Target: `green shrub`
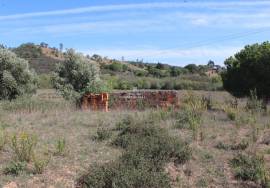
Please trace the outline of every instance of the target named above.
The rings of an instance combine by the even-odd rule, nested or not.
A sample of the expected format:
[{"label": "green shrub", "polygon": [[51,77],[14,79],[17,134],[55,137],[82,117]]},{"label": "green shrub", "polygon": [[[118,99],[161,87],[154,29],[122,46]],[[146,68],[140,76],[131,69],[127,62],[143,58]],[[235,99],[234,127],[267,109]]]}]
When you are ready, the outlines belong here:
[{"label": "green shrub", "polygon": [[245,150],[249,145],[248,141],[244,140],[243,139],[240,143],[236,144],[228,145],[230,144],[225,144],[222,142],[218,142],[218,144],[216,146],[217,149],[230,150]]},{"label": "green shrub", "polygon": [[169,178],[164,172],[153,170],[155,169],[150,169],[150,167],[146,165],[141,165],[137,168],[131,165],[117,161],[101,165],[92,165],[88,173],[79,178],[77,182],[77,186],[83,188],[142,188],[170,188],[170,183]]},{"label": "green shrub", "polygon": [[179,163],[183,163],[187,161],[191,155],[191,150],[186,144],[175,138],[170,136],[166,130],[158,127],[154,125],[150,122],[145,121],[126,126],[119,134],[117,138],[114,140],[113,144],[121,147],[127,150],[126,155],[130,153],[133,154],[128,156],[138,155],[142,158],[151,160],[154,163],[162,163],[158,166],[162,166],[165,162],[171,159]]},{"label": "green shrub", "polygon": [[11,139],[11,147],[14,153],[15,159],[22,162],[28,162],[32,159],[33,153],[37,143],[37,137],[26,132],[22,132],[18,134],[14,134]]},{"label": "green shrub", "polygon": [[102,141],[108,139],[112,136],[112,134],[111,130],[103,128],[98,128],[98,129],[95,136],[94,137],[95,140]]},{"label": "green shrub", "polygon": [[30,71],[28,63],[26,60],[19,58],[12,52],[7,49],[4,49],[0,48],[0,100],[9,100],[17,98],[19,96],[31,94],[35,93],[37,86],[37,80],[36,75],[34,72]]},{"label": "green shrub", "polygon": [[49,162],[49,157],[40,156],[34,155],[33,159],[34,171],[35,174],[42,174]]},{"label": "green shrub", "polygon": [[52,79],[54,88],[67,100],[72,100],[77,101],[83,95],[85,91],[92,86],[95,82],[100,80],[99,77],[99,69],[97,65],[82,55],[77,53],[73,50],[68,50],[65,55],[65,59],[64,63],[59,64],[59,66],[54,74]]},{"label": "green shrub", "polygon": [[192,130],[193,138],[195,140],[197,140],[201,123],[202,123],[202,112],[195,109],[187,108],[185,108],[185,109],[179,112],[176,119],[176,127],[179,128],[187,128],[191,130]]},{"label": "green shrub", "polygon": [[230,107],[226,107],[228,108],[225,108],[225,112],[227,116],[229,119],[229,120],[234,121],[238,118],[237,117],[238,113],[236,109]]},{"label": "green shrub", "polygon": [[40,74],[38,77],[38,88],[43,89],[51,89],[53,88],[52,81],[52,75],[48,74]]},{"label": "green shrub", "polygon": [[262,112],[263,108],[264,108],[263,101],[259,99],[258,98],[256,92],[257,94],[256,90],[252,91],[251,89],[250,93],[250,97],[249,95],[246,105],[246,108],[247,110],[253,112],[251,113]]},{"label": "green shrub", "polygon": [[9,162],[11,163],[7,165],[4,170],[4,174],[17,175],[18,175],[26,169],[26,164],[25,162],[15,161],[11,161],[13,162]]},{"label": "green shrub", "polygon": [[239,154],[233,158],[230,162],[230,163],[234,170],[235,177],[244,181],[250,181],[257,182],[262,184],[266,184],[267,182],[267,176],[266,172],[264,159],[261,157],[260,157],[253,155],[241,154]]},{"label": "green shrub", "polygon": [[66,153],[66,142],[65,138],[60,138],[56,141],[55,146],[54,156],[55,155],[60,156],[64,156]]},{"label": "green shrub", "polygon": [[164,171],[165,163],[172,161],[179,164],[184,163],[191,158],[191,150],[187,144],[180,141],[176,138],[169,136],[169,134],[166,130],[154,125],[152,121],[142,119],[134,120],[129,117],[124,119],[121,124],[119,134],[113,142],[114,145],[121,147],[124,149],[122,156],[116,161],[103,165],[98,165],[91,168],[88,173],[79,178],[78,183],[78,187],[109,188],[155,188],[171,187],[168,175]]}]

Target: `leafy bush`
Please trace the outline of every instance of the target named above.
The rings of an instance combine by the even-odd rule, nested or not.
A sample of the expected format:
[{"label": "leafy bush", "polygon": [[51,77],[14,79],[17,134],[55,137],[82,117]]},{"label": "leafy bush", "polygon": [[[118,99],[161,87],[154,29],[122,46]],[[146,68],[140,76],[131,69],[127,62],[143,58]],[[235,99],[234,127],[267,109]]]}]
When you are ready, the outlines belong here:
[{"label": "leafy bush", "polygon": [[37,139],[36,136],[30,134],[25,132],[22,132],[18,134],[14,134],[11,139],[11,147],[14,153],[16,159],[22,162],[29,162],[32,158],[34,149],[37,143]]},{"label": "leafy bush", "polygon": [[16,161],[12,161],[9,165],[8,163],[8,167],[7,165],[4,170],[4,174],[18,175],[26,169],[26,163],[24,162]]},{"label": "leafy bush", "polygon": [[169,188],[170,184],[168,176],[163,172],[152,169],[151,170],[147,164],[139,166],[141,167],[136,168],[132,165],[124,163],[120,161],[115,161],[117,162],[113,162],[101,165],[92,165],[88,173],[79,178],[77,182],[77,186],[83,188],[142,188]]},{"label": "leafy bush", "polygon": [[98,128],[98,129],[95,136],[94,137],[95,140],[102,141],[108,139],[112,136],[112,134],[111,130],[103,128]]},{"label": "leafy bush", "polygon": [[270,42],[264,42],[260,44],[247,45],[244,49],[232,56],[227,59],[224,63],[227,69],[222,73],[222,77],[224,88],[234,95],[239,97],[244,96],[248,96],[251,90],[257,89],[257,94],[259,98],[269,98],[270,90],[269,83],[270,85],[270,55],[269,57],[270,51]]},{"label": "leafy bush", "polygon": [[124,152],[118,160],[104,165],[100,165],[90,168],[90,172],[82,176],[78,181],[78,187],[109,188],[117,187],[122,188],[156,188],[171,187],[168,175],[164,171],[164,167],[167,162],[172,161],[179,164],[183,163],[190,159],[191,155],[191,150],[188,145],[169,135],[169,134],[166,130],[153,125],[153,122],[148,120],[139,120],[135,121],[129,117],[125,119],[120,125],[120,132],[117,138],[113,142],[114,145],[124,148]]},{"label": "leafy bush", "polygon": [[19,96],[27,94],[32,94],[36,91],[37,85],[37,79],[35,73],[29,69],[28,63],[26,60],[19,58],[12,52],[6,49],[4,49],[0,48],[0,100],[3,99],[7,99],[9,100],[17,98]]},{"label": "leafy bush", "polygon": [[78,100],[85,91],[88,88],[97,81],[99,81],[99,70],[97,65],[82,55],[76,53],[72,50],[68,50],[66,54],[65,55],[65,59],[64,63],[60,64],[55,73],[53,77],[53,82],[54,88],[58,90],[62,95],[65,99],[72,100]]},{"label": "leafy bush", "polygon": [[32,43],[25,43],[27,44],[23,44],[13,50],[17,55],[18,56],[21,58],[37,58],[41,56],[42,54],[41,48],[36,45]]},{"label": "leafy bush", "polygon": [[239,179],[246,181],[250,181],[259,182],[263,185],[264,183],[264,185],[268,182],[267,177],[265,166],[265,163],[262,157],[260,157],[253,155],[241,154],[239,154],[233,158],[230,162],[230,163],[234,170],[235,176],[238,180]]}]

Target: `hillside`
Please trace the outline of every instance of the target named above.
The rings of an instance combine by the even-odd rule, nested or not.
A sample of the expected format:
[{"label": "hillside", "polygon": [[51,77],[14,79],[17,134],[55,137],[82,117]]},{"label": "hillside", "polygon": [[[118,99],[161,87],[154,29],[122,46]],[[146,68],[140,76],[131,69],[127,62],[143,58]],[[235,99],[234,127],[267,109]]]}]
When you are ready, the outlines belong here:
[{"label": "hillside", "polygon": [[[124,90],[128,90],[136,88],[141,89],[165,89],[163,90],[172,89],[179,90],[183,89],[204,90],[222,90],[222,85],[219,74],[222,70],[222,67],[215,65],[213,61],[209,61],[207,65],[199,65],[191,64],[184,66],[186,67],[173,66],[161,63],[149,63],[141,61],[121,61],[104,57],[96,54],[92,56],[86,55],[87,58],[100,66],[101,78],[109,83],[113,89]],[[40,76],[41,83],[41,88],[51,88],[50,77],[49,73],[53,72],[58,64],[64,61],[65,52],[58,48],[52,47],[45,43],[38,45],[31,43],[27,43],[12,49],[18,56],[28,60],[31,68],[33,68]],[[218,74],[212,74],[213,72]]]}]

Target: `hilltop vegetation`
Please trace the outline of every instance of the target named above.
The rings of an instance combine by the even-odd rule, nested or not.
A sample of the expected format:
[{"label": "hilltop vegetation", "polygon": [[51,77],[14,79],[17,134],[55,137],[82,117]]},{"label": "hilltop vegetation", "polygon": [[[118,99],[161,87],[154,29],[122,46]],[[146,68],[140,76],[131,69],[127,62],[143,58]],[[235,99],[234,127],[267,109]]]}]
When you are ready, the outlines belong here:
[{"label": "hilltop vegetation", "polygon": [[[142,61],[121,61],[107,58],[95,54],[92,56],[85,56],[89,61],[98,65],[100,69],[100,77],[104,80],[114,89],[127,90],[135,88],[142,89],[177,89],[175,90],[183,89],[206,90],[221,90],[222,86],[221,79],[219,75],[223,68],[217,65],[215,65],[213,61],[209,61],[207,65],[199,65],[191,64],[184,67],[175,66],[159,63],[145,63]],[[31,43],[23,44],[16,48],[10,49],[13,51],[20,57],[28,60],[30,67],[34,69],[39,75],[41,83],[39,84],[40,88],[53,88],[50,81],[52,72],[56,70],[57,65],[63,63],[65,59],[64,60],[65,53],[62,48],[49,47],[49,45],[45,43],[38,45]],[[208,75],[208,70],[213,70],[213,75],[211,71]]]}]

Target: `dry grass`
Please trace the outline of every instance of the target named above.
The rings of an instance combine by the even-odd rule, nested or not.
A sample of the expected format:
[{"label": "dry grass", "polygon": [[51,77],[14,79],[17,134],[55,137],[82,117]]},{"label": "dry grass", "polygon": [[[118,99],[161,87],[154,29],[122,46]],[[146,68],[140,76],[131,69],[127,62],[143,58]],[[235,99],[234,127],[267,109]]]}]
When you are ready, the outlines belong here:
[{"label": "dry grass", "polygon": [[[39,109],[31,111],[17,110],[16,111],[0,109],[0,123],[5,127],[5,131],[9,135],[23,131],[36,135],[38,139],[37,147],[35,152],[46,155],[50,155],[50,159],[48,165],[42,174],[35,174],[27,171],[17,176],[3,174],[4,169],[13,159],[13,154],[8,142],[0,153],[0,187],[4,186],[11,182],[15,182],[20,187],[74,187],[75,180],[88,169],[89,165],[95,163],[104,163],[116,159],[121,154],[121,150],[111,146],[110,142],[114,135],[107,140],[101,141],[93,139],[98,129],[102,127],[109,129],[113,129],[118,121],[128,114],[133,116],[135,112],[140,116],[152,113],[151,110],[140,112],[112,111],[107,113],[101,112],[85,112],[79,111],[74,108],[66,108],[70,105],[63,105],[53,109]],[[171,118],[162,120],[159,122],[162,127],[168,128],[171,134],[177,136],[190,143],[193,150],[192,160],[184,165],[176,166],[172,164],[168,164],[166,170],[170,175],[173,187],[261,187],[251,182],[244,182],[235,179],[233,172],[229,164],[229,160],[233,158],[235,154],[242,151],[238,150],[217,148],[218,143],[231,146],[239,144],[242,140],[246,140],[250,143],[244,152],[255,152],[264,156],[268,170],[270,166],[270,145],[265,144],[270,135],[270,123],[269,113],[265,115],[261,114],[256,114],[256,122],[243,121],[237,126],[237,120],[233,121],[228,119],[227,115],[223,110],[224,105],[228,104],[227,100],[233,100],[231,96],[224,92],[195,92],[199,95],[211,96],[214,104],[214,110],[203,112],[203,122],[200,127],[199,140],[192,140],[192,130],[175,128],[175,119]],[[64,155],[54,155],[56,142],[60,139],[65,139],[66,151]],[[241,100],[238,107],[241,113],[237,114],[238,118],[247,119],[251,115],[244,111],[245,100]],[[54,97],[40,100],[52,100],[61,103],[66,103],[60,98]],[[181,92],[178,94],[182,97],[186,92]],[[43,92],[39,92],[39,96],[44,96]],[[33,165],[31,162],[28,164],[30,169]]]}]

